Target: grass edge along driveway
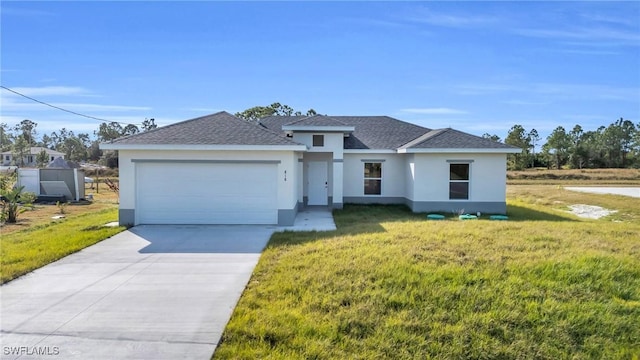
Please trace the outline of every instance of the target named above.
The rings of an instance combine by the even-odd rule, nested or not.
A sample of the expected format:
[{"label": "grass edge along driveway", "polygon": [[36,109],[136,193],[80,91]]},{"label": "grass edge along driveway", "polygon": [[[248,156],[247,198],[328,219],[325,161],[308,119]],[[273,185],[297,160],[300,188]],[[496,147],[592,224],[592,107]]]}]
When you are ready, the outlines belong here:
[{"label": "grass edge along driveway", "polygon": [[105,227],[104,224],[118,220],[118,208],[114,208],[63,219],[51,223],[0,236],[0,266],[1,272],[0,283],[5,283],[27,273],[110,237],[124,230],[126,227]]},{"label": "grass edge along driveway", "polygon": [[[290,358],[322,359],[419,358],[529,358],[546,359],[569,358],[636,358],[640,353],[640,256],[640,226],[637,221],[613,222],[609,219],[583,221],[571,215],[534,204],[538,199],[515,195],[515,205],[510,205],[511,220],[506,222],[454,220],[431,222],[398,206],[348,206],[334,213],[339,230],[329,233],[278,233],[273,236],[236,308],[213,357],[217,359]],[[565,194],[550,187],[547,193],[554,199],[581,195]]]}]

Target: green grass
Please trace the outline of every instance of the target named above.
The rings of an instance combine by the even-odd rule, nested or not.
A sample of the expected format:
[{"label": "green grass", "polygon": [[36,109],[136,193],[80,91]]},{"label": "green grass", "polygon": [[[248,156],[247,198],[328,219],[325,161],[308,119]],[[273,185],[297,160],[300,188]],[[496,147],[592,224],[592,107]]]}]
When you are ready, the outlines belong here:
[{"label": "green grass", "polygon": [[[511,190],[509,210],[510,221],[428,221],[402,207],[390,206],[349,206],[333,214],[339,230],[327,233],[280,233],[273,236],[234,312],[214,356],[218,359],[316,359],[433,358],[630,359],[640,355],[640,274],[640,207],[629,205],[614,223],[612,218],[584,221],[562,211],[563,202],[572,204],[574,194],[552,187],[544,188],[536,200],[524,188]],[[615,197],[575,193],[593,205],[610,206],[624,202]],[[551,207],[537,201],[541,198],[555,206]]]},{"label": "green grass", "polygon": [[37,226],[24,230],[7,234],[3,234],[0,238],[0,268],[1,272],[0,283],[4,283],[54,261],[98,242],[124,230],[124,227],[107,227],[101,226],[109,222],[116,221],[118,217],[118,210],[115,208],[73,217],[45,225]]}]

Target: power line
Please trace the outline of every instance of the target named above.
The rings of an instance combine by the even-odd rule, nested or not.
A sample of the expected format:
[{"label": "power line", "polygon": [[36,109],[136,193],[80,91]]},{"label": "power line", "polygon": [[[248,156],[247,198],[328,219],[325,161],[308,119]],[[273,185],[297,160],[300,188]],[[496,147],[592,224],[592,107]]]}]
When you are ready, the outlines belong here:
[{"label": "power line", "polygon": [[70,110],[66,109],[44,102],[31,97],[26,95],[4,86],[0,85],[0,88],[2,88],[13,93],[33,101],[65,112],[91,119],[97,120],[103,122],[114,123],[112,122],[128,125],[132,125],[136,126],[141,124],[135,124],[104,119],[88,115],[83,114]]}]

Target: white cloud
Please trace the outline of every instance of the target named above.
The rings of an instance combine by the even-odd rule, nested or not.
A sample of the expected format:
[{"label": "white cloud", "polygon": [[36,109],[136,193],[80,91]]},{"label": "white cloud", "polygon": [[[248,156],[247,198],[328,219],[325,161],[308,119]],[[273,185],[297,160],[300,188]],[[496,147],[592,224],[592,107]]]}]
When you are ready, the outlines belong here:
[{"label": "white cloud", "polygon": [[[15,87],[10,89],[27,96],[51,96],[74,95],[92,95],[88,90],[81,87],[67,86],[47,86],[43,87]],[[12,95],[18,96],[16,93]],[[4,89],[3,93],[7,91]]]},{"label": "white cloud", "polygon": [[149,111],[153,109],[151,107],[141,106],[112,105],[99,104],[77,103],[55,103],[51,105],[53,105],[70,110],[79,112],[84,111],[145,111]]},{"label": "white cloud", "polygon": [[512,100],[507,100],[502,102],[509,105],[520,105],[524,106],[533,105],[539,106],[540,105],[545,105],[549,104],[547,102],[535,101],[531,101],[514,99]]},{"label": "white cloud", "polygon": [[[53,102],[48,104],[71,111],[78,112],[85,112],[106,111],[115,112],[138,111],[149,111],[153,109],[151,107],[141,106],[112,105],[106,104],[80,103],[61,103]],[[23,101],[13,98],[7,98],[3,97],[1,100],[3,113],[10,112],[32,112],[55,111],[62,111],[43,104],[27,100]]]},{"label": "white cloud", "polygon": [[532,37],[580,40],[593,42],[606,41],[616,41],[631,45],[639,46],[640,42],[640,33],[636,32],[624,31],[617,30],[604,27],[590,27],[588,28],[577,28],[564,30],[548,29],[527,28],[515,29],[515,33],[525,36]]},{"label": "white cloud", "polygon": [[640,88],[634,87],[623,87],[595,84],[548,83],[523,83],[505,84],[497,83],[493,84],[489,83],[482,83],[474,84],[471,83],[467,84],[453,85],[453,91],[458,94],[463,95],[483,95],[503,93],[517,93],[521,96],[525,95],[536,96],[536,99],[525,99],[520,101],[529,102],[546,102],[552,100],[572,100],[576,99],[601,100],[616,100],[637,102]]},{"label": "white cloud", "polygon": [[483,26],[490,24],[497,23],[499,19],[492,16],[461,14],[453,14],[437,12],[425,7],[414,9],[412,14],[405,19],[413,22],[424,23],[436,26],[460,28],[465,28]]},{"label": "white cloud", "polygon": [[620,52],[603,50],[578,49],[569,49],[563,48],[565,49],[546,49],[543,51],[547,52],[549,51],[569,54],[588,55],[620,55]]},{"label": "white cloud", "polygon": [[584,19],[590,21],[604,23],[608,23],[620,26],[624,26],[633,27],[638,25],[638,21],[634,21],[630,18],[626,18],[618,16],[611,16],[600,14],[583,13],[579,15]]},{"label": "white cloud", "polygon": [[6,5],[2,7],[2,13],[4,17],[9,15],[13,16],[28,17],[35,17],[50,16],[55,15],[54,13],[45,11],[24,8],[8,7]]},{"label": "white cloud", "polygon": [[360,24],[366,26],[378,27],[389,28],[407,28],[412,26],[402,21],[386,20],[373,18],[368,18],[346,17],[344,18],[336,19],[339,21],[350,24]]},{"label": "white cloud", "polygon": [[[45,86],[43,87],[16,87],[11,89],[20,93],[59,108],[67,110],[68,112],[30,100],[5,90],[0,91],[1,110],[0,121],[12,126],[25,119],[30,119],[38,124],[37,130],[39,135],[46,134],[59,130],[63,127],[76,133],[86,133],[93,134],[103,120],[109,122],[113,121],[125,124],[135,124],[139,126],[145,118],[154,116],[150,113],[154,108],[147,106],[143,106],[100,103],[94,100],[101,97],[87,88],[74,86]],[[160,126],[166,124],[156,118],[156,123]],[[97,119],[91,119],[74,113],[92,117]],[[58,101],[50,101],[54,98]],[[92,100],[88,102],[84,102],[88,99]]]},{"label": "white cloud", "polygon": [[491,94],[505,92],[510,91],[514,91],[516,87],[514,85],[504,84],[479,83],[477,84],[469,83],[467,84],[460,84],[454,86],[455,92],[461,95],[478,95]]},{"label": "white cloud", "polygon": [[468,112],[463,110],[449,108],[443,107],[437,108],[412,108],[400,109],[401,112],[417,114],[436,115],[449,115],[468,114]]}]

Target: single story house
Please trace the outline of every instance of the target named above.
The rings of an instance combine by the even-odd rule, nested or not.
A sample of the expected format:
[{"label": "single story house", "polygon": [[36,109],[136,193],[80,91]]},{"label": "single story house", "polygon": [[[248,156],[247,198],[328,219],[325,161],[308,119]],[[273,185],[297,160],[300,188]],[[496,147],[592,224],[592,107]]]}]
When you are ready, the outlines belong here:
[{"label": "single story house", "polygon": [[100,145],[103,150],[119,150],[120,192],[119,222],[124,225],[151,224],[267,224],[292,225],[298,211],[307,206],[329,206],[340,209],[344,203],[405,204],[415,212],[447,212],[456,211],[494,213],[506,213],[506,155],[522,151],[517,148],[448,128],[433,130],[386,116],[275,116],[264,118],[257,123],[240,119],[226,112],[220,112],[114,140]]},{"label": "single story house", "polygon": [[3,166],[15,165],[29,167],[35,167],[37,164],[37,156],[44,150],[46,153],[48,158],[47,163],[52,161],[59,157],[64,158],[65,154],[64,153],[49,149],[45,147],[30,147],[29,151],[23,155],[22,162],[16,158],[16,154],[11,151],[5,151],[1,153]]}]

